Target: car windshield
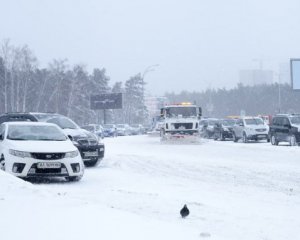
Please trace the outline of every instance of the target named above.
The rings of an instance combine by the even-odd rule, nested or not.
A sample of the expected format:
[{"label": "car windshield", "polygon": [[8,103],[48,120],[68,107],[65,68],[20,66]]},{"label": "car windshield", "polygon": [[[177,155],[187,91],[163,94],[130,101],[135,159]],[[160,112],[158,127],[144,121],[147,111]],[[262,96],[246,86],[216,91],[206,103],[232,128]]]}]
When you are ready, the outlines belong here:
[{"label": "car windshield", "polygon": [[247,125],[263,125],[264,124],[262,120],[263,119],[258,118],[254,118],[252,119],[245,119],[246,126]]},{"label": "car windshield", "polygon": [[64,129],[77,129],[79,128],[78,125],[68,118],[64,117],[57,117],[53,118],[52,118],[48,120],[47,121],[47,122],[56,124],[57,125],[61,128]]},{"label": "car windshield", "polygon": [[65,141],[68,139],[67,138],[57,127],[53,126],[46,126],[36,125],[38,126],[30,125],[9,125],[8,130],[7,139],[14,140],[21,140],[42,141]]},{"label": "car windshield", "polygon": [[300,116],[296,116],[298,117],[291,117],[290,119],[292,124],[300,124]]},{"label": "car windshield", "polygon": [[216,122],[217,124],[217,120],[209,120],[208,123],[208,125],[213,126],[211,125],[215,125]]},{"label": "car windshield", "polygon": [[233,126],[235,124],[235,120],[223,120],[222,123],[224,126]]},{"label": "car windshield", "polygon": [[186,117],[195,117],[197,115],[197,111],[196,107],[169,107],[171,108],[167,108],[166,111],[168,117],[175,117],[179,116]]}]

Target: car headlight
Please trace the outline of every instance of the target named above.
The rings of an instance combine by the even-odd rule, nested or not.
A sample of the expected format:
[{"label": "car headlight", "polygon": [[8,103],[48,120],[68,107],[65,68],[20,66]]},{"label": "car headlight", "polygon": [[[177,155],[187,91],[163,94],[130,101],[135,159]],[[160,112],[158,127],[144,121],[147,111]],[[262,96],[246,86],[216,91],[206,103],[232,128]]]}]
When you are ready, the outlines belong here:
[{"label": "car headlight", "polygon": [[75,151],[68,152],[65,154],[65,158],[73,158],[78,156],[79,154],[77,150]]},{"label": "car headlight", "polygon": [[28,152],[21,151],[10,149],[9,148],[9,153],[14,156],[23,158],[27,157],[30,158],[31,156],[32,155]]}]

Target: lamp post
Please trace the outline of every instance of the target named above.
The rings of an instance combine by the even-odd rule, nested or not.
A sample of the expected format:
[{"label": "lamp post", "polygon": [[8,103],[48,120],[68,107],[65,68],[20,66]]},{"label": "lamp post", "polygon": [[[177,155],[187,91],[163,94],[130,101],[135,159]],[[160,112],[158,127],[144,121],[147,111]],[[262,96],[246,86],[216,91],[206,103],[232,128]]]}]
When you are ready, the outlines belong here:
[{"label": "lamp post", "polygon": [[[144,79],[146,74],[155,70],[155,68],[159,66],[159,64],[153,64],[155,65],[151,65],[145,68],[145,69],[141,75],[142,85],[142,92],[143,104],[145,108],[145,91],[144,87],[145,83]],[[143,119],[144,122],[145,120],[145,116],[143,116],[144,121]]]},{"label": "lamp post", "polygon": [[277,81],[278,87],[278,113],[281,113],[281,85],[280,87],[281,81],[281,74],[279,73],[274,73],[274,75],[278,77],[278,83]]},{"label": "lamp post", "polygon": [[156,67],[161,66],[158,64],[153,64],[155,65],[151,65],[147,67],[146,67],[141,76],[142,80],[142,84],[143,96],[144,94],[144,83],[145,85],[144,79],[146,74],[155,70]]}]

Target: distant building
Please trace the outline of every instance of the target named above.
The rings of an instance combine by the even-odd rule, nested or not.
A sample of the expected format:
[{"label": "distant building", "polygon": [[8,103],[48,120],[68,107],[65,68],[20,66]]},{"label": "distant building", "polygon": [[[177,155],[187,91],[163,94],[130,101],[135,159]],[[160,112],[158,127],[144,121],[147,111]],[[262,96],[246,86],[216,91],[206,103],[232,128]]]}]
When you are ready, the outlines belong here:
[{"label": "distant building", "polygon": [[255,69],[252,69],[248,70],[240,70],[239,73],[239,82],[247,86],[251,86],[263,84],[272,84],[273,82],[273,75],[274,75],[273,71],[269,70]]},{"label": "distant building", "polygon": [[167,99],[166,97],[160,97],[146,96],[145,99],[145,105],[148,111],[150,119],[151,118],[152,118],[159,115],[160,113],[160,108],[166,103]]}]

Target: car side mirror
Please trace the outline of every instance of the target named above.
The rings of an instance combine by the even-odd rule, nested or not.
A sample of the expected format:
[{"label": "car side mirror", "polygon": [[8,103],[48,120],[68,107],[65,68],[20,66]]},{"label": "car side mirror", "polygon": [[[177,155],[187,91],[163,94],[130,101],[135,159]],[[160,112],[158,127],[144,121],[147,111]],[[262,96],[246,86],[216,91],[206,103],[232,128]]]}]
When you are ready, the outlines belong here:
[{"label": "car side mirror", "polygon": [[239,123],[239,126],[244,126],[244,124],[243,123]]},{"label": "car side mirror", "polygon": [[202,109],[203,108],[199,107],[199,111],[198,115],[199,119],[202,115]]}]

